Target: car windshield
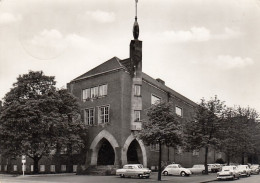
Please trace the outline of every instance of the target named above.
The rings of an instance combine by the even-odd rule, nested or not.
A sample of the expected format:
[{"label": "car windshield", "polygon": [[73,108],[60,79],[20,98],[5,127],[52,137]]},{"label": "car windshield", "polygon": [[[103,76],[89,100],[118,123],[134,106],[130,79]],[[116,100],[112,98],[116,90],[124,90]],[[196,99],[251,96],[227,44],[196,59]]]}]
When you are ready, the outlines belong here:
[{"label": "car windshield", "polygon": [[251,168],[258,168],[260,166],[258,165],[251,165]]}]

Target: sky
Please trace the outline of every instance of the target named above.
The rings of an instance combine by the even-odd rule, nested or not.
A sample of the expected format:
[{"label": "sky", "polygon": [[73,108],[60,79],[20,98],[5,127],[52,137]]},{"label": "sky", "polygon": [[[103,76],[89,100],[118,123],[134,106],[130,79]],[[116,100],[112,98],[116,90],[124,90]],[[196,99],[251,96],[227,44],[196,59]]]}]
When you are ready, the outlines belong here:
[{"label": "sky", "polygon": [[[154,78],[161,78],[169,87],[197,103],[203,98],[207,100],[216,95],[230,107],[238,106],[255,108],[260,113],[260,35],[260,0],[138,0],[138,21],[140,29],[139,39],[143,41],[143,72]],[[29,70],[38,71],[42,70],[46,75],[55,76],[58,88],[65,88],[67,83],[82,74],[115,56],[121,59],[129,58],[129,43],[133,39],[132,30],[135,13],[135,0],[24,0],[0,0],[0,101],[6,95],[19,75],[26,74]]]}]

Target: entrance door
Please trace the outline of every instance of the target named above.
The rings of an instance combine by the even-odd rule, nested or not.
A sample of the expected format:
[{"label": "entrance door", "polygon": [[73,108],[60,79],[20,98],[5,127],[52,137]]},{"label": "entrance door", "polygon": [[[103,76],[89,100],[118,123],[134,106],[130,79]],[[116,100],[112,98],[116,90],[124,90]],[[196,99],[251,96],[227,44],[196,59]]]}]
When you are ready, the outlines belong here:
[{"label": "entrance door", "polygon": [[102,143],[101,144],[100,148],[98,152],[97,165],[114,165],[115,157],[114,149],[113,148],[109,142],[108,140],[104,139],[103,139],[98,143]]},{"label": "entrance door", "polygon": [[133,140],[129,146],[127,152],[127,160],[128,164],[142,164],[143,162],[143,160],[141,148],[138,142],[136,141],[138,140]]}]

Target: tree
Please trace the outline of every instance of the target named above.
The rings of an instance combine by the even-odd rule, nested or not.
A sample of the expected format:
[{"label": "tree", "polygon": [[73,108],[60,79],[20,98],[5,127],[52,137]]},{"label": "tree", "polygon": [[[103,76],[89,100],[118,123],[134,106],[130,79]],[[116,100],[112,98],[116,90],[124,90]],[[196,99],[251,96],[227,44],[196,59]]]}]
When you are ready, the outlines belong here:
[{"label": "tree", "polygon": [[144,121],[142,130],[138,133],[138,137],[144,141],[147,145],[154,144],[159,144],[159,158],[158,165],[159,169],[158,174],[158,179],[160,182],[161,178],[161,149],[162,145],[165,145],[169,147],[177,147],[177,146],[182,144],[182,128],[179,121],[177,119],[172,107],[171,103],[165,102],[161,102],[151,106],[148,110],[147,114],[148,118],[148,121]]},{"label": "tree", "polygon": [[241,107],[237,107],[239,108],[236,108],[236,111],[234,119],[235,121],[238,125],[236,125],[237,129],[236,128],[237,134],[237,142],[238,152],[240,153],[241,157],[241,164],[244,164],[245,162],[244,158],[250,154],[254,153],[257,149],[257,145],[255,145],[259,143],[259,123],[255,122],[258,116],[258,114],[255,109],[253,109],[249,107],[245,108]]},{"label": "tree", "polygon": [[208,102],[204,99],[202,99],[200,104],[198,105],[193,118],[188,122],[186,123],[185,128],[186,149],[189,151],[194,150],[199,150],[203,148],[205,149],[204,163],[205,167],[205,173],[208,174],[207,160],[208,156],[208,152],[210,147],[216,148],[219,146],[220,142],[220,131],[221,121],[223,117],[223,110],[225,107],[224,102],[220,101],[216,95],[213,99],[212,97]]},{"label": "tree", "polygon": [[220,144],[220,148],[221,152],[225,153],[227,158],[227,163],[229,166],[232,157],[236,157],[238,155],[240,139],[240,135],[239,131],[240,125],[236,117],[237,116],[236,109],[234,108],[229,107],[225,109],[224,114],[224,118],[222,122],[221,129],[221,136],[220,134],[221,139]]},{"label": "tree", "polygon": [[0,147],[3,151],[3,155],[10,157],[16,157],[24,154],[34,160],[34,173],[38,173],[38,163],[41,158],[50,154],[50,152],[57,149],[70,147],[74,150],[80,150],[84,145],[84,139],[82,138],[86,132],[85,126],[81,122],[79,106],[76,99],[65,89],[58,90],[55,86],[56,83],[53,76],[45,76],[42,71],[39,72],[29,71],[29,73],[18,77],[17,82],[13,84],[13,87],[5,96],[0,118],[0,137],[1,143]]}]

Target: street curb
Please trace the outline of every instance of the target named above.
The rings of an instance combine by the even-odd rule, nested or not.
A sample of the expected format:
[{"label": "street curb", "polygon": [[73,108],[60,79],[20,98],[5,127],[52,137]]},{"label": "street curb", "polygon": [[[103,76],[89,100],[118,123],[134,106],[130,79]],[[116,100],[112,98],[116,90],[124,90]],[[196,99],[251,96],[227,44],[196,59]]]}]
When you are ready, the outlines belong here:
[{"label": "street curb", "polygon": [[55,176],[69,176],[76,175],[76,173],[62,173],[60,174],[42,174],[28,175],[23,175],[25,176],[21,175],[16,176],[20,178],[27,177],[40,177]]}]

